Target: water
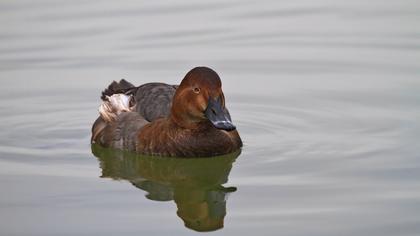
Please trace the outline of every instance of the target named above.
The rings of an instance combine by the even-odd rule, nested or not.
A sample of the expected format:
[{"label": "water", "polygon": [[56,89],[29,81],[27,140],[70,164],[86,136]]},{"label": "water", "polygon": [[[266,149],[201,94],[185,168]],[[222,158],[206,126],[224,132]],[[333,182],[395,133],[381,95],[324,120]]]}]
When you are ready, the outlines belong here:
[{"label": "water", "polygon": [[[114,1],[1,1],[0,6],[0,111],[0,235],[196,235],[199,228],[193,220],[200,218],[201,228],[213,226],[213,235],[420,235],[420,164],[418,142],[420,131],[420,80],[420,5],[418,1],[332,1],[322,0],[300,1],[215,1],[204,3],[181,1],[130,1],[118,3]],[[91,124],[97,116],[100,92],[110,81],[124,78],[136,84],[156,81],[177,84],[188,70],[199,65],[211,66],[221,77],[229,109],[245,144],[240,156],[205,160],[158,160],[109,151],[92,152],[89,142]]]}]

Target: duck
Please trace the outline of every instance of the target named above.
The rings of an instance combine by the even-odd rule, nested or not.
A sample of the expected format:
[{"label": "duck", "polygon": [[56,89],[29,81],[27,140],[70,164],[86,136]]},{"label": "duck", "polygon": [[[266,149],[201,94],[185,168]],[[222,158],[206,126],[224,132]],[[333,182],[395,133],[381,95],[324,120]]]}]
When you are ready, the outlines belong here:
[{"label": "duck", "polygon": [[241,149],[243,145],[240,135],[232,121],[231,116],[226,106],[221,80],[218,74],[210,68],[202,66],[194,68],[187,73],[179,85],[173,85],[154,82],[141,85],[136,87],[131,83],[123,79],[118,82],[114,81],[102,92],[101,98],[103,102],[99,108],[100,115],[93,124],[92,129],[91,144],[152,156],[185,157],[207,157],[223,155],[235,152]]}]

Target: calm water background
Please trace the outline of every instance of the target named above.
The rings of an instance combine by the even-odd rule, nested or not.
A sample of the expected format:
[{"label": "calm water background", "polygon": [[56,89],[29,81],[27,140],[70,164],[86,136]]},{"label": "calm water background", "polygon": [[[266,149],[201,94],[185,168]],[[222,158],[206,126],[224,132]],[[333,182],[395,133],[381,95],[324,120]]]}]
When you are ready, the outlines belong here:
[{"label": "calm water background", "polygon": [[146,199],[145,193],[124,180],[116,181],[109,178],[99,178],[102,174],[98,160],[92,155],[89,143],[91,125],[96,117],[100,91],[111,81],[124,78],[136,84],[156,81],[177,84],[188,70],[198,65],[207,65],[216,70],[222,79],[228,107],[245,143],[242,153],[233,165],[226,185],[238,188],[227,198],[224,228],[210,235],[420,235],[420,229],[420,67],[420,1],[338,1],[334,0],[282,1],[79,1],[3,1],[0,6],[0,235],[194,235],[198,233],[184,227],[173,201],[161,202]]}]

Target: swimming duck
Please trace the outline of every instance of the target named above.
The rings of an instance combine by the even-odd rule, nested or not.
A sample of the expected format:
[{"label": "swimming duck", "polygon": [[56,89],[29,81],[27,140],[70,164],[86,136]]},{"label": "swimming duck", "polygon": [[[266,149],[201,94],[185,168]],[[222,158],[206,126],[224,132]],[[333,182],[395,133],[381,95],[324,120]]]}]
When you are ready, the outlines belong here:
[{"label": "swimming duck", "polygon": [[232,121],[228,110],[225,105],[225,98],[221,86],[221,81],[217,73],[208,67],[196,67],[187,73],[179,86],[160,83],[149,83],[136,87],[127,81],[113,82],[102,93],[102,98],[104,102],[99,109],[101,115],[93,124],[91,142],[106,147],[110,147],[150,155],[188,157],[198,157],[222,155],[234,152],[242,147],[242,141]]}]

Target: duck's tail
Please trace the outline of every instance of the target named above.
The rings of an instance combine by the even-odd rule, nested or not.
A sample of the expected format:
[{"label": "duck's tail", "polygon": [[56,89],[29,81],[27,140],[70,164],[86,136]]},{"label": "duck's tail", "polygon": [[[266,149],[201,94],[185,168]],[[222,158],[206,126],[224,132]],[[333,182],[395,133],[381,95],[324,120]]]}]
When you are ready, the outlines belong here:
[{"label": "duck's tail", "polygon": [[102,90],[101,98],[103,101],[107,101],[106,97],[108,96],[112,96],[113,94],[117,94],[121,93],[129,95],[129,94],[133,94],[133,93],[137,87],[136,87],[132,84],[124,79],[122,79],[118,82],[114,81],[103,91]]},{"label": "duck's tail", "polygon": [[135,103],[132,95],[127,95],[119,93],[120,94],[114,94],[110,96],[105,95],[105,101],[100,105],[99,110],[100,115],[104,121],[108,122],[112,122],[116,120],[119,115],[123,112],[127,112],[134,111],[135,109]]}]

